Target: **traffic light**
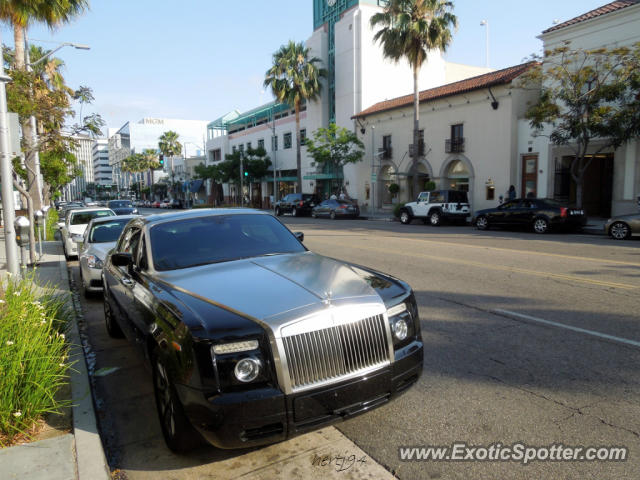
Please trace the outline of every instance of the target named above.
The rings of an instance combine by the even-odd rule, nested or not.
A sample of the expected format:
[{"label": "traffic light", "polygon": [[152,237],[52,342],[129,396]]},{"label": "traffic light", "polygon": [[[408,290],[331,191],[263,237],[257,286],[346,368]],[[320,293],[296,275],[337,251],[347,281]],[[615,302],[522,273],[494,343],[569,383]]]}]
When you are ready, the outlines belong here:
[{"label": "traffic light", "polygon": [[163,154],[160,154],[159,157],[159,164],[162,168],[164,165],[164,158]]},{"label": "traffic light", "polygon": [[244,176],[247,177],[248,177],[248,172],[246,171],[244,171]]}]

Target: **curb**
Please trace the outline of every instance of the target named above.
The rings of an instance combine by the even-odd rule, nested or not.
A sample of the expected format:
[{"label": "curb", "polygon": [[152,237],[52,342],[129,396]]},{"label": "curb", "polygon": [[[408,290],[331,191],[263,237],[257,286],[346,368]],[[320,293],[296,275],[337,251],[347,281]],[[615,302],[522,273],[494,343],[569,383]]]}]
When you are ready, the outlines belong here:
[{"label": "curb", "polygon": [[72,392],[73,431],[75,442],[77,476],[78,480],[107,480],[112,479],[98,430],[84,351],[79,333],[76,301],[70,289],[69,273],[65,259],[60,259],[61,287],[69,291],[71,296],[70,301],[73,305],[75,314],[69,333],[71,347],[70,356],[75,362],[70,370],[70,380]]}]

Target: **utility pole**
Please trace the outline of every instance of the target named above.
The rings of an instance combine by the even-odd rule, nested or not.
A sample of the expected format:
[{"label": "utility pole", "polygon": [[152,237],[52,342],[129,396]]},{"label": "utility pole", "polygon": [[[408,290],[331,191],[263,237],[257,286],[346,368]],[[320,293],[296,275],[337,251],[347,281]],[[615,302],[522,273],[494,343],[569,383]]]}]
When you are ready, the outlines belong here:
[{"label": "utility pole", "polygon": [[[36,209],[38,210],[42,208],[43,204],[43,188],[40,167],[39,151],[36,119],[34,115],[30,115],[30,121],[32,132],[32,146],[33,150],[32,153],[34,161],[34,170],[35,182],[37,193],[37,202]],[[25,43],[24,47],[25,51],[25,64],[28,72],[32,72],[32,67],[30,63],[29,45],[27,39],[27,34],[25,30]]]},{"label": "utility pole", "polygon": [[[6,82],[11,81],[10,77],[4,74],[4,69],[3,62],[0,62],[0,172],[2,184],[2,198],[7,272],[17,277],[19,271],[18,266],[18,255],[14,223],[15,219],[15,210],[13,190],[13,174],[9,152],[9,145],[7,115]],[[0,51],[2,51],[2,40],[0,31]]]},{"label": "utility pole", "polygon": [[243,160],[244,154],[243,150],[240,150],[240,188],[241,206],[244,207],[244,184],[243,175],[244,177],[243,168]]},{"label": "utility pole", "polygon": [[375,126],[371,124],[372,132],[372,153],[371,176],[371,194],[372,214],[375,214],[375,185],[377,182],[377,176],[375,172],[375,161],[376,157],[375,150]]},{"label": "utility pole", "polygon": [[272,138],[273,160],[273,197],[274,201],[272,206],[274,210],[275,215],[275,211],[277,199],[277,188],[276,171],[276,167],[277,151],[275,147],[276,145],[275,139],[276,135],[275,130],[275,120],[274,109],[275,103],[274,103],[271,110],[272,118]]}]

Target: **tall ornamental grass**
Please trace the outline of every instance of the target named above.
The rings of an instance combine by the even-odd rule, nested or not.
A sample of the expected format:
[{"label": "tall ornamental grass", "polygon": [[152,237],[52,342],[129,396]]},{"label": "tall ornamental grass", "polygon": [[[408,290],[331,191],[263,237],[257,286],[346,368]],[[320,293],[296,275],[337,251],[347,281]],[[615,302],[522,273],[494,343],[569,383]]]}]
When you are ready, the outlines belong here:
[{"label": "tall ornamental grass", "polygon": [[68,346],[65,340],[65,331],[72,312],[66,305],[66,295],[56,294],[52,288],[39,289],[34,282],[34,274],[26,274],[20,281],[10,277],[0,287],[0,446],[11,444],[18,435],[28,436],[37,422],[46,414],[59,412],[61,408],[70,404],[68,400],[57,400],[54,395],[68,380]]}]

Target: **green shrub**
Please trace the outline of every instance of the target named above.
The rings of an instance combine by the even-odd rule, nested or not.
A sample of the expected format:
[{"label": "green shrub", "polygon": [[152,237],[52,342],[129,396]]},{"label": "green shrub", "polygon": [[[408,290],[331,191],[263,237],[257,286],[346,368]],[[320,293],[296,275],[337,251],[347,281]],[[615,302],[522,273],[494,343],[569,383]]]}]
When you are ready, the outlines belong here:
[{"label": "green shrub", "polygon": [[426,181],[424,187],[425,191],[432,191],[436,189],[436,183],[432,181]]},{"label": "green shrub", "polygon": [[65,340],[66,325],[71,317],[71,312],[66,305],[66,296],[55,293],[53,288],[46,288],[37,293],[33,274],[26,274],[22,280],[8,279],[4,288],[0,287],[0,446],[10,443],[17,434],[26,435],[38,420],[48,413],[58,412],[60,408],[69,405],[68,401],[55,400],[55,393],[67,382],[68,356],[68,346]]},{"label": "green shrub", "polygon": [[59,220],[59,216],[57,210],[52,207],[47,211],[46,228],[47,226],[45,240],[50,241],[54,240],[54,235],[57,230],[57,224]]},{"label": "green shrub", "polygon": [[388,189],[391,195],[393,195],[397,194],[400,190],[400,186],[396,183],[393,183],[388,186]]},{"label": "green shrub", "polygon": [[397,203],[394,207],[393,213],[396,218],[399,218],[400,216],[400,212],[402,208],[406,204],[401,202],[402,203]]}]

